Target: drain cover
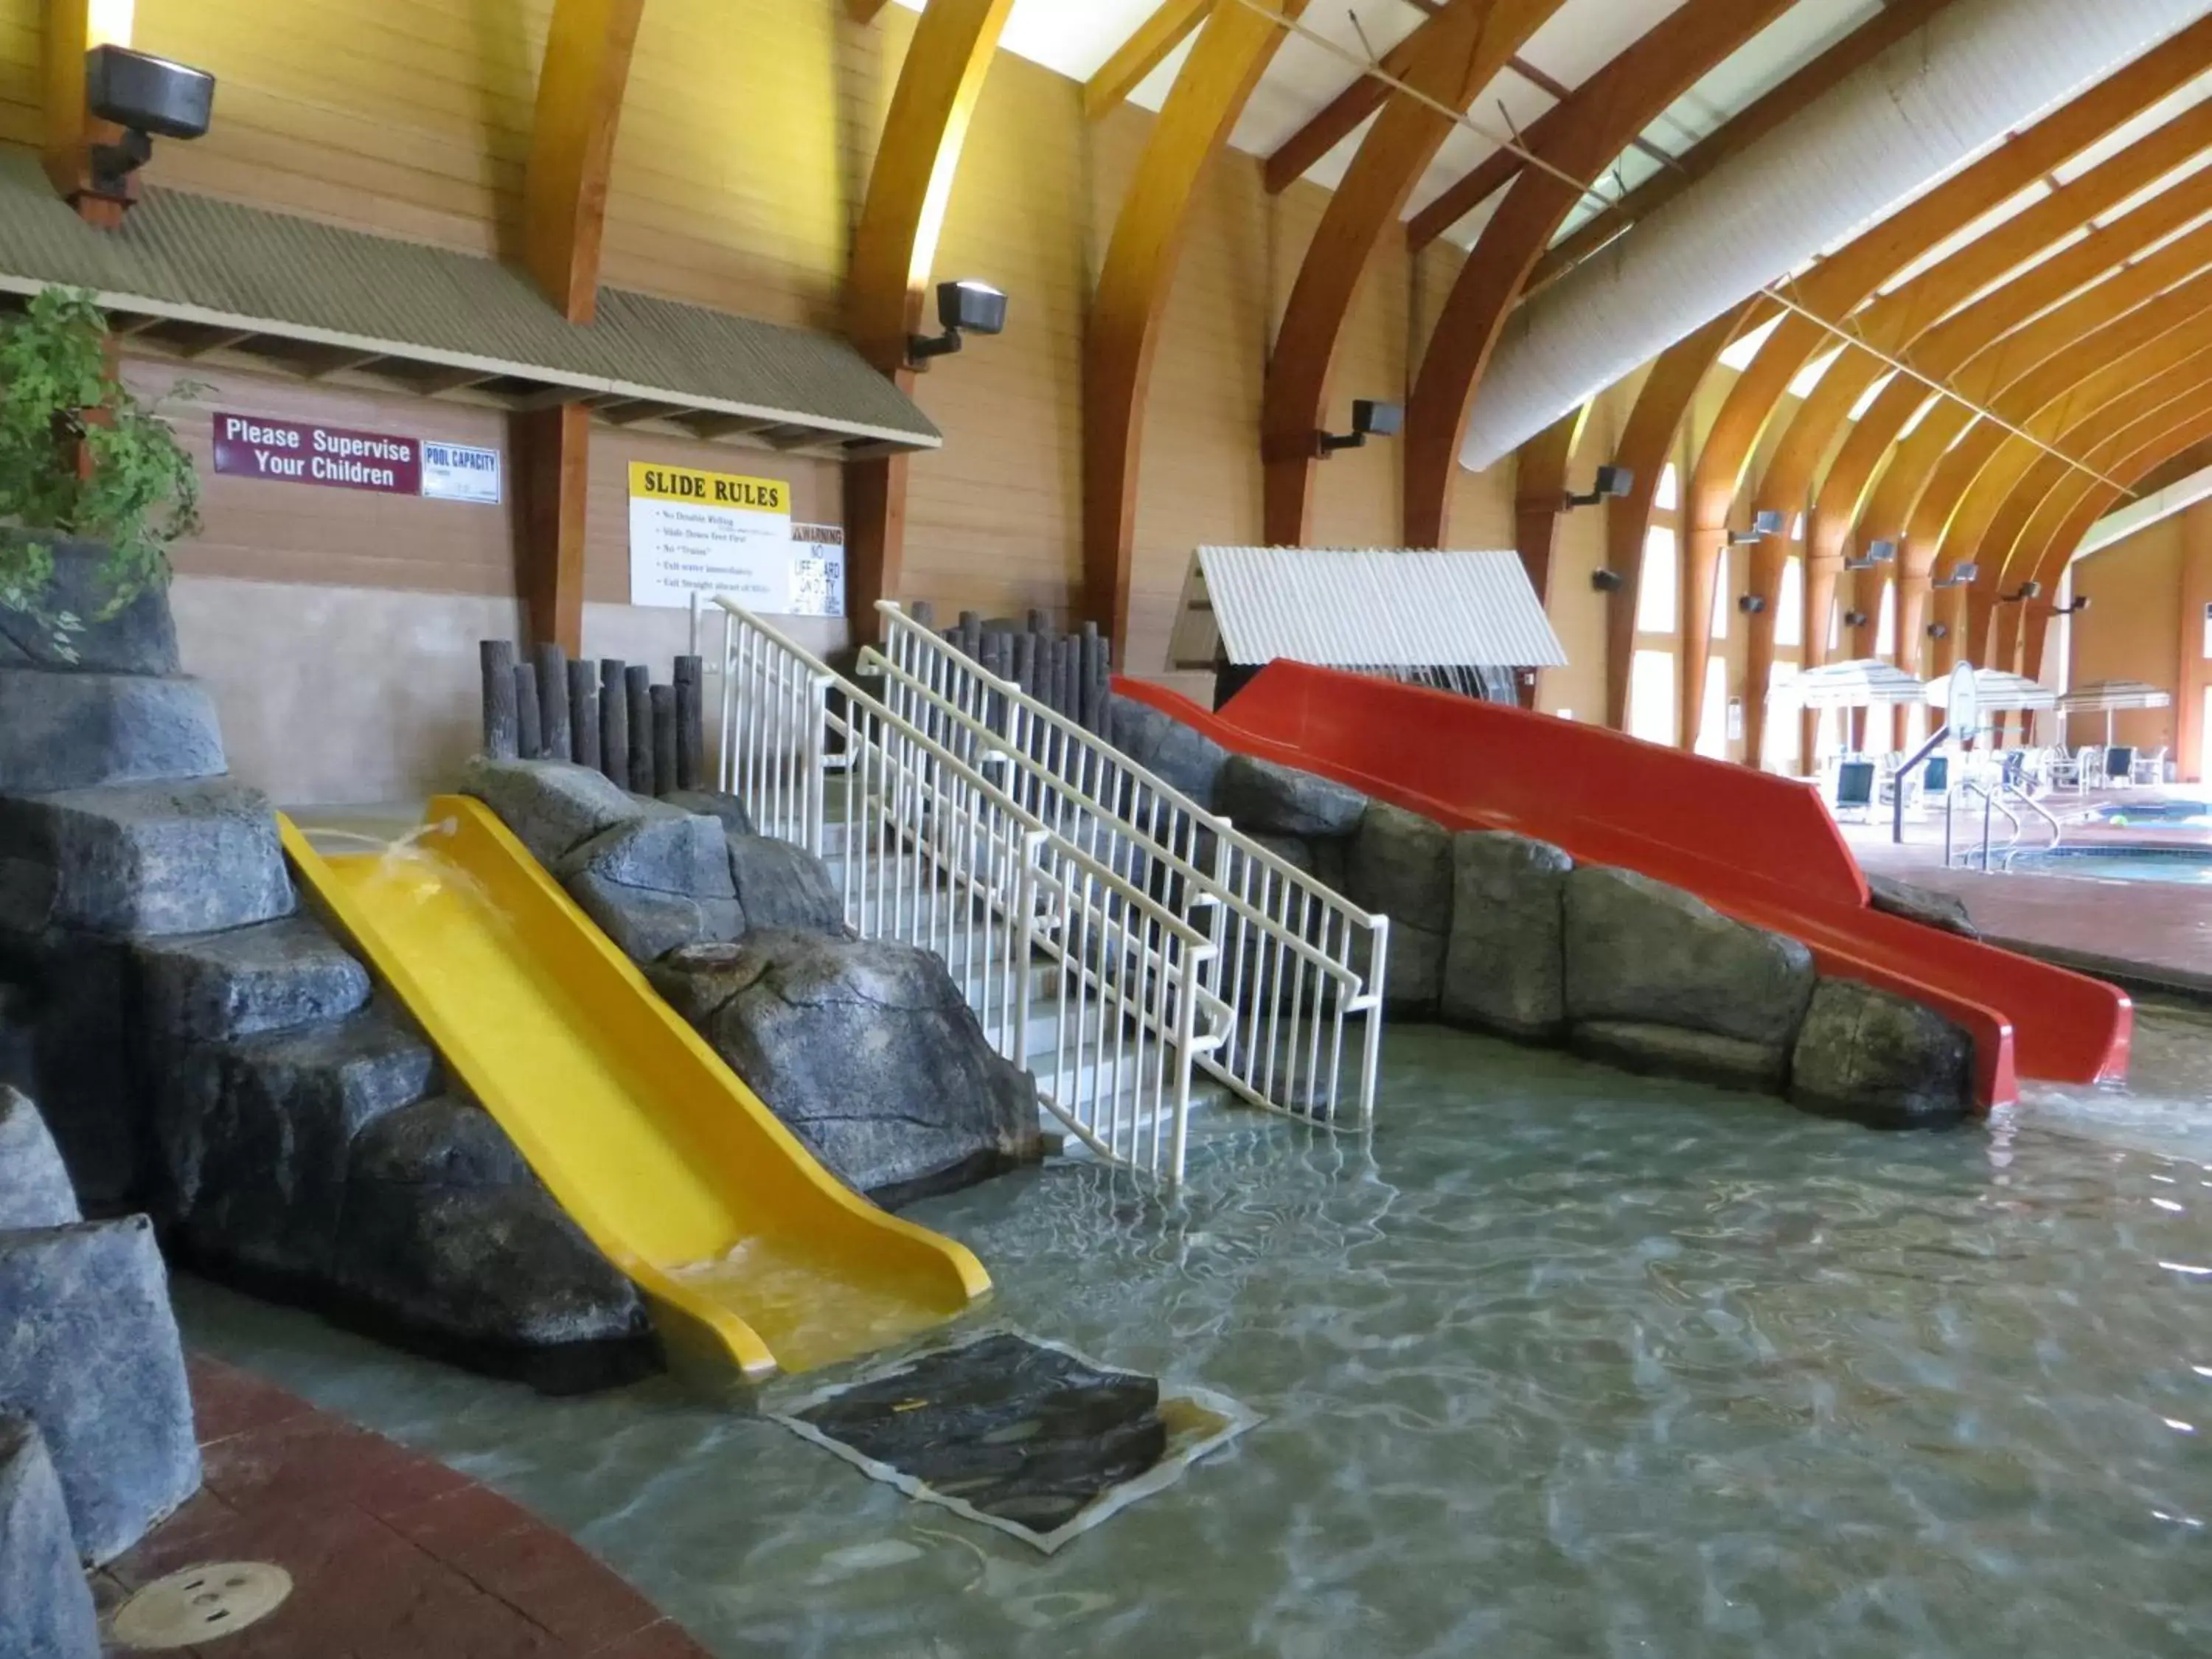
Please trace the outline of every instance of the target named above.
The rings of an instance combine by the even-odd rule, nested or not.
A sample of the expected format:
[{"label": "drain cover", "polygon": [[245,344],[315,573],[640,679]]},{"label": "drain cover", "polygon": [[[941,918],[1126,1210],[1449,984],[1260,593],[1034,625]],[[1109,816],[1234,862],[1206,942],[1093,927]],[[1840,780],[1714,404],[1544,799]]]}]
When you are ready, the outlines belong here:
[{"label": "drain cover", "polygon": [[113,1639],[124,1647],[140,1650],[179,1649],[206,1643],[250,1626],[277,1608],[291,1593],[292,1579],[283,1568],[265,1563],[215,1563],[185,1569],[147,1585],[119,1607],[111,1626]]}]

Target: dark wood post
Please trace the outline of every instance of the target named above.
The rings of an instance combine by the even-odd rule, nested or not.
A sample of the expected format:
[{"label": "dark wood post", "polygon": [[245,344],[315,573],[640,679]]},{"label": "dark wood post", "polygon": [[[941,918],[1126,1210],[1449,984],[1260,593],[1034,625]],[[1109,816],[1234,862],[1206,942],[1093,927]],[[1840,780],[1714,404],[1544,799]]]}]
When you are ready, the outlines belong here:
[{"label": "dark wood post", "polygon": [[536,649],[536,676],[540,707],[541,754],[549,759],[568,760],[572,753],[568,714],[565,651],[557,642],[541,642]]},{"label": "dark wood post", "polygon": [[700,787],[704,763],[703,691],[703,659],[696,655],[680,655],[675,659],[673,676],[673,710],[677,726],[677,750],[675,771],[678,788],[690,789]]},{"label": "dark wood post", "polygon": [[1095,621],[1085,621],[1079,636],[1079,720],[1085,729],[1096,733],[1103,733],[1103,693],[1101,668],[1103,659],[1103,641]]},{"label": "dark wood post", "polygon": [[516,653],[513,641],[487,640],[480,642],[484,755],[493,759],[511,760],[519,757],[519,737],[515,673]]},{"label": "dark wood post", "polygon": [[572,659],[566,665],[568,684],[568,705],[571,741],[570,757],[577,763],[596,770],[600,762],[600,744],[597,670],[589,659]]},{"label": "dark wood post", "polygon": [[675,688],[671,684],[651,685],[649,695],[651,714],[653,787],[650,792],[657,797],[678,787],[679,746]]},{"label": "dark wood post", "polygon": [[517,750],[520,759],[537,759],[542,755],[542,706],[538,693],[535,665],[526,662],[515,665],[513,672],[518,721]]},{"label": "dark wood post", "polygon": [[628,707],[628,787],[635,794],[653,794],[653,752],[650,668],[634,664],[626,668],[625,683]]},{"label": "dark wood post", "polygon": [[598,763],[604,775],[627,788],[629,776],[628,701],[624,676],[625,665],[618,659],[602,659],[599,664],[600,690],[600,751]]}]

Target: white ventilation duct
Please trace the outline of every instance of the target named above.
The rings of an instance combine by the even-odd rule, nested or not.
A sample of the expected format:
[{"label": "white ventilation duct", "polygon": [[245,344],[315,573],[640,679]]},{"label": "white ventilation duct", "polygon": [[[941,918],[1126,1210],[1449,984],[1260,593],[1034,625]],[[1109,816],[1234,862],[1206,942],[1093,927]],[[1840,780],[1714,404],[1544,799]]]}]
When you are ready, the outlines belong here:
[{"label": "white ventilation duct", "polygon": [[1848,238],[1912,194],[2205,14],[2203,0],[1958,0],[1749,149],[1727,161],[1519,309],[1500,343],[1474,401],[1461,462],[1473,471],[1490,466],[1590,397],[1821,250]]}]

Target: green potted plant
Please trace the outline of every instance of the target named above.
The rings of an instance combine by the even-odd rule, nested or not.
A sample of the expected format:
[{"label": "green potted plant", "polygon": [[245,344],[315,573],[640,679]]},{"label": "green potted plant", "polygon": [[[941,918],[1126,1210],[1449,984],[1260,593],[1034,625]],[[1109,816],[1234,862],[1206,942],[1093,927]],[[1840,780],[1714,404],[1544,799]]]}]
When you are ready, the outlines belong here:
[{"label": "green potted plant", "polygon": [[[169,422],[110,372],[106,319],[88,293],[50,287],[32,298],[23,313],[0,319],[0,661],[157,672],[174,671],[174,642],[163,597],[169,573],[167,547],[198,530],[198,482],[191,458]],[[173,395],[189,396],[196,389],[180,383]]]}]

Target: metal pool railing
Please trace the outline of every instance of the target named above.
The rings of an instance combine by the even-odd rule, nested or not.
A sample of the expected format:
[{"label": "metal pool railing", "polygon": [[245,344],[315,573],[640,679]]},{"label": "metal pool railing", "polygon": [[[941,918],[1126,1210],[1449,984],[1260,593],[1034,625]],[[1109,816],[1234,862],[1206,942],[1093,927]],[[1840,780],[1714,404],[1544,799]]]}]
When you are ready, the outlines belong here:
[{"label": "metal pool railing", "polygon": [[1349,1022],[1358,1021],[1358,1061],[1352,1116],[1362,1126],[1372,1121],[1382,1038],[1389,919],[1364,912],[1321,881],[1146,769],[1105,740],[989,671],[888,601],[878,605],[885,644],[863,653],[863,670],[881,675],[885,704],[965,760],[1001,779],[1014,800],[1054,830],[1134,881],[1215,940],[1206,986],[1231,1012],[1231,1040],[1205,1060],[1207,1070],[1249,1102],[1308,1119],[1338,1120]]},{"label": "metal pool railing", "polygon": [[[720,770],[723,787],[744,801],[758,828],[841,864],[845,916],[862,936],[926,947],[944,958],[997,1051],[1035,1075],[1044,1106],[1097,1154],[1175,1182],[1183,1176],[1193,1067],[1227,1039],[1226,1010],[1204,981],[1215,943],[1108,864],[1060,836],[975,767],[742,607],[723,599],[726,671]],[[833,769],[843,775],[834,797],[826,781]]]}]

